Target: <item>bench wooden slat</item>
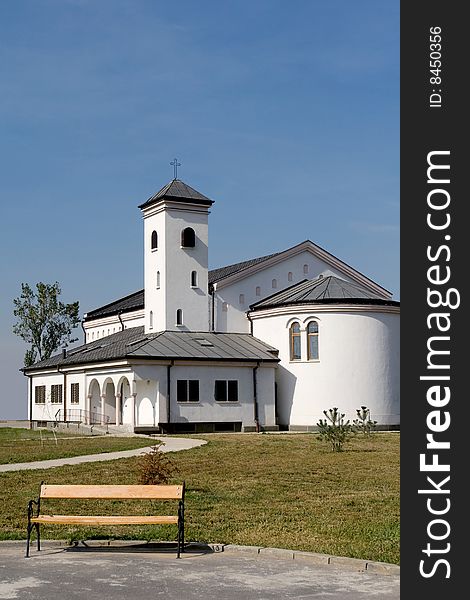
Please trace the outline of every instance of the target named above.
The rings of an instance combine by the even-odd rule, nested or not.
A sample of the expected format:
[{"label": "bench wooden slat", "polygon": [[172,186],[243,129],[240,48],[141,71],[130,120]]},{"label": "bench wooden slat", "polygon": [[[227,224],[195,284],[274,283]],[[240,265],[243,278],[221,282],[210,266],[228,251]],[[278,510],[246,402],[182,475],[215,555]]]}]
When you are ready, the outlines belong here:
[{"label": "bench wooden slat", "polygon": [[42,484],[40,494],[41,498],[87,499],[178,499],[182,499],[183,495],[183,485],[107,485],[103,486],[97,485],[52,485]]},{"label": "bench wooden slat", "polygon": [[31,523],[56,524],[96,525],[133,525],[140,524],[144,525],[159,524],[178,524],[178,516],[139,516],[125,515],[103,516],[66,515],[39,515],[41,516],[31,518]]}]

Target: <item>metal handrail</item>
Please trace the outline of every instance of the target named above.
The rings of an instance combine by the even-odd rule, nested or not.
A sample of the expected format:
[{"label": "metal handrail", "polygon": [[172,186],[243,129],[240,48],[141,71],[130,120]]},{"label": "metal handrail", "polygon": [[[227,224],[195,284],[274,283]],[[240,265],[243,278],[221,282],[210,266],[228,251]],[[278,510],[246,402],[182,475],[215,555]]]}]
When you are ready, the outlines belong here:
[{"label": "metal handrail", "polygon": [[60,409],[56,412],[55,417],[56,422],[64,421],[64,417],[66,417],[67,422],[76,422],[88,424],[93,424],[97,425],[101,424],[108,425],[110,421],[110,417],[108,415],[101,413],[78,408],[76,409]]}]

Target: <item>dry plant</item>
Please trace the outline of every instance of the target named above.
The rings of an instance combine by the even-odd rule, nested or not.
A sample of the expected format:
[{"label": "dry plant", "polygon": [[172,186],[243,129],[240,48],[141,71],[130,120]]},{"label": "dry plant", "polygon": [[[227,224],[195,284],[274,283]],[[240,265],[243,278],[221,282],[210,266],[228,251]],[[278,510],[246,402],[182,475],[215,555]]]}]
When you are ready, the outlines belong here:
[{"label": "dry plant", "polygon": [[167,453],[162,452],[161,447],[164,443],[160,441],[152,446],[150,451],[138,459],[137,468],[139,475],[139,483],[146,485],[150,485],[167,484],[173,475],[178,472],[178,469]]}]

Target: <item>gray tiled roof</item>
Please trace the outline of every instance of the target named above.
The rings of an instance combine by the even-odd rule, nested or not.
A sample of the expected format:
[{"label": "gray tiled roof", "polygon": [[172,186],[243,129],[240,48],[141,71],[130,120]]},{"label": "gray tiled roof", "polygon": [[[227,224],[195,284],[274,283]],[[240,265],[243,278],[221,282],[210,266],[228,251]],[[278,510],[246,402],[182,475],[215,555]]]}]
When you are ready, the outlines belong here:
[{"label": "gray tiled roof", "polygon": [[385,299],[378,295],[374,294],[357,284],[346,281],[338,277],[332,276],[322,277],[312,280],[304,280],[298,283],[272,295],[250,306],[254,310],[270,307],[283,306],[293,304],[324,303],[354,303],[375,304],[399,306],[398,302]]},{"label": "gray tiled roof", "polygon": [[181,332],[166,331],[152,334],[144,334],[144,327],[134,327],[69,350],[65,359],[59,354],[23,370],[28,371],[33,370],[123,359],[184,359],[246,362],[259,361],[278,362],[276,349],[249,334],[235,333]]},{"label": "gray tiled roof", "polygon": [[145,202],[138,207],[141,208],[145,208],[165,198],[177,201],[181,201],[190,200],[191,202],[208,206],[212,205],[213,201],[182,181],[177,179],[174,179],[167,184]]},{"label": "gray tiled roof", "polygon": [[225,278],[235,274],[244,270],[250,267],[261,263],[265,261],[282,253],[283,252],[279,252],[257,258],[252,259],[227,266],[219,268],[209,271],[209,283],[215,283]]},{"label": "gray tiled roof", "polygon": [[144,290],[140,290],[131,294],[94,310],[90,311],[86,314],[85,322],[91,320],[120,313],[124,313],[142,309],[144,308]]}]

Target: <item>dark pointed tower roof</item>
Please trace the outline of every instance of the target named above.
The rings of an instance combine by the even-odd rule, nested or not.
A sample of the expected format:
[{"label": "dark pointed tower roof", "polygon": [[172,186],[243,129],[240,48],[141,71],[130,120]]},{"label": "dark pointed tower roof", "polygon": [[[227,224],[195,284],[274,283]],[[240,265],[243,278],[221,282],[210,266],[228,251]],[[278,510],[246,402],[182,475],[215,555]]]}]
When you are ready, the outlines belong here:
[{"label": "dark pointed tower roof", "polygon": [[180,202],[189,202],[206,206],[211,206],[214,202],[184,182],[178,179],[173,179],[145,202],[139,206],[140,209],[147,208],[152,205],[165,199]]}]

